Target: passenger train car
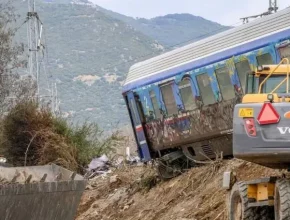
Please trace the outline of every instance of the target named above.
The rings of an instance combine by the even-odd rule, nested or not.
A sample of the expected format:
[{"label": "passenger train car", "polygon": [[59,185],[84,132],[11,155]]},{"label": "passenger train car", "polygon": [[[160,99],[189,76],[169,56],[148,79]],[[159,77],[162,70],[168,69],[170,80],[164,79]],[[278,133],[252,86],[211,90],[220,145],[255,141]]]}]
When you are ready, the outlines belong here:
[{"label": "passenger train car", "polygon": [[[274,14],[267,16],[188,45],[136,64],[131,67],[123,87],[123,95],[127,105],[138,148],[139,155],[144,162],[158,158],[165,162],[167,167],[173,166],[175,161],[185,157],[194,162],[216,157],[216,152],[223,152],[224,156],[232,156],[232,118],[234,105],[240,102],[246,88],[247,80],[247,75],[259,65],[279,63],[281,59],[286,57],[290,58],[290,7]],[[170,176],[170,171],[166,173]]]}]

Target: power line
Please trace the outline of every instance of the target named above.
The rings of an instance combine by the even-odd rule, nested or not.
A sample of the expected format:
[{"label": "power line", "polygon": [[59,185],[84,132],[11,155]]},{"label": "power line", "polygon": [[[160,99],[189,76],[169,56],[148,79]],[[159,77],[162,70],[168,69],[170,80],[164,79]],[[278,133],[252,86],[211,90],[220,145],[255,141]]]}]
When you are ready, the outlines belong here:
[{"label": "power line", "polygon": [[13,34],[16,34],[22,26],[28,22],[28,18],[26,18],[24,22],[19,25],[19,26],[15,28]]},{"label": "power line", "polygon": [[246,17],[241,18],[242,21],[243,19],[243,23],[248,23],[249,21],[249,19],[254,18],[266,16],[272,14],[273,12],[276,13],[278,9],[277,4],[277,0],[269,0],[269,4],[268,11],[265,12],[260,14]]}]

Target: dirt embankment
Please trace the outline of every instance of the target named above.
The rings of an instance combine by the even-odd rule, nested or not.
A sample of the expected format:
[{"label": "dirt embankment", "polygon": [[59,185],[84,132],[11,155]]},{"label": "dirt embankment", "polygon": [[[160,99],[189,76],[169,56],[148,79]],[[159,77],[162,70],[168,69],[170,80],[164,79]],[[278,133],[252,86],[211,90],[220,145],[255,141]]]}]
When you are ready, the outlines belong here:
[{"label": "dirt embankment", "polygon": [[156,181],[155,173],[150,168],[138,167],[116,171],[106,178],[100,178],[93,180],[84,195],[79,210],[77,220],[178,220],[222,220],[227,219],[226,200],[226,196],[227,192],[221,188],[222,182],[223,172],[231,170],[236,171],[238,180],[246,180],[274,175],[280,175],[279,171],[274,170],[238,160],[234,159],[210,165],[194,168],[176,178],[166,182]]}]

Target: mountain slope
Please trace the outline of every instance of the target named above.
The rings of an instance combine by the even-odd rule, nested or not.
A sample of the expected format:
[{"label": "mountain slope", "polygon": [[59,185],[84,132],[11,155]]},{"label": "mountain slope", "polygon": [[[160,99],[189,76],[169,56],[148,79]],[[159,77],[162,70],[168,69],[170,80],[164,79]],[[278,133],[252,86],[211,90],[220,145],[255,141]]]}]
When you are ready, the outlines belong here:
[{"label": "mountain slope", "polygon": [[[174,15],[169,15],[148,20],[144,19],[136,19],[115,13],[94,5],[85,0],[36,0],[38,13],[44,25],[43,39],[46,45],[48,62],[48,71],[52,76],[51,80],[58,84],[58,94],[61,101],[61,109],[72,121],[81,123],[87,120],[97,122],[103,129],[110,129],[118,122],[122,125],[129,123],[128,114],[121,93],[121,87],[130,66],[138,61],[146,59],[164,52],[163,42],[167,50],[173,45],[179,44],[207,33],[224,28],[220,25],[195,16],[186,14]],[[27,0],[22,1],[14,1],[20,15],[19,24],[25,20],[27,9]],[[22,26],[18,34],[18,41],[27,42],[26,26]]]},{"label": "mountain slope", "polygon": [[149,20],[143,19],[137,19],[143,29],[148,29],[148,35],[157,40],[163,44],[167,46],[173,46],[178,45],[178,46],[186,44],[190,42],[196,41],[228,29],[230,28],[221,25],[217,23],[212,22],[200,17],[189,14],[172,14],[161,17],[157,17]]},{"label": "mountain slope", "polygon": [[231,27],[221,25],[215,22],[210,21],[198,16],[196,16],[189,14],[171,14],[150,19],[139,18],[135,19],[131,17],[125,16],[103,8],[97,6],[99,9],[110,16],[129,24],[137,30],[150,37],[156,40],[162,44],[168,47],[179,46],[205,38],[223,31],[227,30]]},{"label": "mountain slope", "polygon": [[[44,36],[46,40],[48,55],[49,70],[58,84],[59,94],[61,102],[61,110],[63,111],[76,122],[82,122],[86,119],[98,122],[103,128],[111,128],[111,123],[115,124],[119,121],[123,124],[128,122],[128,118],[125,106],[121,94],[121,84],[124,79],[130,65],[142,58],[159,54],[162,50],[162,46],[157,44],[154,40],[136,31],[131,27],[121,21],[111,17],[91,6],[74,4],[68,4],[63,0],[65,4],[49,3],[37,2],[37,10],[40,17],[44,24],[45,29]],[[26,2],[17,2],[18,13],[24,21],[26,10]],[[24,26],[19,33],[18,39],[26,43],[26,29]]]}]

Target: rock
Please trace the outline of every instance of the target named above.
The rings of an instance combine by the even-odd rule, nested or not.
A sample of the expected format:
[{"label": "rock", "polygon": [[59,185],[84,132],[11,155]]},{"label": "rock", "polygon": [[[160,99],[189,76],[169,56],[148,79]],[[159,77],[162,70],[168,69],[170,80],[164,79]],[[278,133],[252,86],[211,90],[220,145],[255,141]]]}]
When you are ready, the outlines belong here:
[{"label": "rock", "polygon": [[99,208],[98,204],[94,203],[91,207],[94,209],[95,209]]},{"label": "rock", "polygon": [[123,209],[124,211],[128,209],[129,209],[130,206],[129,205],[125,205]]},{"label": "rock", "polygon": [[92,190],[94,188],[90,185],[87,185],[86,188],[86,190]]},{"label": "rock", "polygon": [[114,194],[109,195],[108,200],[109,201],[113,203],[115,202],[119,202],[120,200],[124,201],[127,197],[128,199],[128,193],[126,192],[126,188],[121,188],[119,189],[113,193]]},{"label": "rock", "polygon": [[116,175],[112,176],[110,178],[110,184],[114,183],[118,181],[118,176]]},{"label": "rock", "polygon": [[132,199],[128,201],[126,205],[127,205],[131,206],[134,202],[134,200]]}]

